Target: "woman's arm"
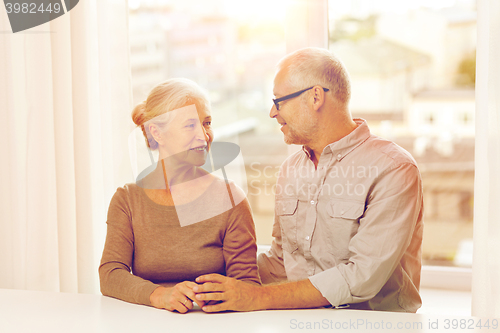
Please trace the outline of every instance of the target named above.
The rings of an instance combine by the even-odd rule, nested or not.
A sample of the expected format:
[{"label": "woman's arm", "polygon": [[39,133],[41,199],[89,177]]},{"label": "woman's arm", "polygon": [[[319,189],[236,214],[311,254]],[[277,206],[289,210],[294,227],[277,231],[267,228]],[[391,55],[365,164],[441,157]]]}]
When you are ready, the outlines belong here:
[{"label": "woman's arm", "polygon": [[111,296],[129,302],[138,304],[151,305],[150,298],[151,293],[160,286],[136,276],[131,273],[134,249],[134,236],[132,226],[132,217],[130,203],[128,199],[127,190],[124,188],[119,188],[113,197],[108,211],[106,240],[99,269],[100,285],[102,294],[106,296]]},{"label": "woman's arm", "polygon": [[[132,217],[130,203],[127,190],[120,187],[112,198],[108,212],[106,241],[99,271],[101,290],[103,295],[117,298],[128,302],[152,306],[178,312],[184,313],[193,308],[192,300],[196,299],[192,288],[196,285],[194,282],[184,281],[172,287],[167,288],[153,283],[140,277],[131,274],[131,270],[134,253],[134,234],[132,226]],[[198,305],[202,307],[205,303],[197,300]]]},{"label": "woman's arm", "polygon": [[[257,267],[256,256],[257,249],[254,223],[250,206],[241,189],[232,184],[231,189],[232,195],[236,198],[235,202],[239,202],[235,207],[228,211],[228,215],[227,226],[223,244],[223,251],[226,264],[226,275],[243,281],[255,284],[260,285],[260,280]],[[238,195],[242,200],[237,200]]]}]

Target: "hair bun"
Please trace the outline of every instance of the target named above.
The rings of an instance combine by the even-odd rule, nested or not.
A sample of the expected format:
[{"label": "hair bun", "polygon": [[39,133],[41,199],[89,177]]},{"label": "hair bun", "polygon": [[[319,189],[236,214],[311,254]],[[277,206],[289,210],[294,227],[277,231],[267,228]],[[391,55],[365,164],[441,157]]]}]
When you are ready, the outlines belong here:
[{"label": "hair bun", "polygon": [[140,126],[144,124],[145,120],[145,113],[146,101],[144,101],[140,103],[133,109],[132,114],[132,119],[134,123],[138,126]]}]

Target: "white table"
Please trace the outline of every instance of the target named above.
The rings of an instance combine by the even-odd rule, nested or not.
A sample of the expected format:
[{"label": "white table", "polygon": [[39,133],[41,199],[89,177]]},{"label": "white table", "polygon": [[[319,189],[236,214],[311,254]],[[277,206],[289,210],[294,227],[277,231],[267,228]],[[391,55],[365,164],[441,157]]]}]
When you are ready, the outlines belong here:
[{"label": "white table", "polygon": [[[98,295],[61,293],[0,289],[0,333],[85,332],[132,332],[136,333],[151,332],[183,332],[206,333],[210,332],[263,333],[290,332],[423,332],[500,332],[500,326],[495,329],[475,328],[453,329],[453,319],[459,326],[461,321],[470,327],[473,322],[476,326],[480,319],[469,317],[447,317],[416,314],[340,309],[317,309],[301,310],[261,311],[245,313],[231,313],[208,314],[197,308],[186,314],[179,314],[144,306],[132,304],[115,299]],[[481,322],[482,326],[486,319],[482,318]]]}]

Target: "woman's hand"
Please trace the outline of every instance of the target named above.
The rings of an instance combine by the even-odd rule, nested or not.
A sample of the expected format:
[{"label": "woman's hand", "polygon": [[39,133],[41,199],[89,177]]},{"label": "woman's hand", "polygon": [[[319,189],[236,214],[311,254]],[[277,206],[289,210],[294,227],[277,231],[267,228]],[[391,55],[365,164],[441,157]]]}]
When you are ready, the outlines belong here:
[{"label": "woman's hand", "polygon": [[190,281],[184,281],[170,288],[160,287],[156,288],[150,296],[150,301],[153,306],[171,311],[177,311],[180,313],[185,313],[193,308],[193,300],[200,306],[200,308],[204,306],[205,302],[195,299],[195,294],[192,289],[198,284]]}]

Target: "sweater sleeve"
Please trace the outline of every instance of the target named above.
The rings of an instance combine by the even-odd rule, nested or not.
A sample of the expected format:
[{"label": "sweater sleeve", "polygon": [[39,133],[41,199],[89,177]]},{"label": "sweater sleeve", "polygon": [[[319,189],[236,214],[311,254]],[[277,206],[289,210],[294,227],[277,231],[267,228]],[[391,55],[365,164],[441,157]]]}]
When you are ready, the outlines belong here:
[{"label": "sweater sleeve", "polygon": [[127,194],[126,188],[118,188],[111,201],[108,212],[107,223],[107,234],[99,271],[100,285],[102,295],[114,297],[132,303],[141,304],[150,306],[150,294],[159,286],[149,281],[136,276],[131,273],[134,251],[134,236],[133,232],[130,205]]},{"label": "sweater sleeve", "polygon": [[282,243],[281,229],[277,217],[275,217],[272,234],[273,238],[270,250],[260,254],[257,261],[261,280],[263,284],[268,284],[286,281],[287,277],[284,265]]},{"label": "sweater sleeve", "polygon": [[[250,206],[241,189],[232,183],[230,191],[238,204],[228,212],[227,226],[223,243],[223,250],[226,267],[226,275],[249,283],[261,285],[260,279],[258,273],[256,258],[257,248],[256,242],[255,227]],[[243,200],[236,200],[238,196]]]}]

